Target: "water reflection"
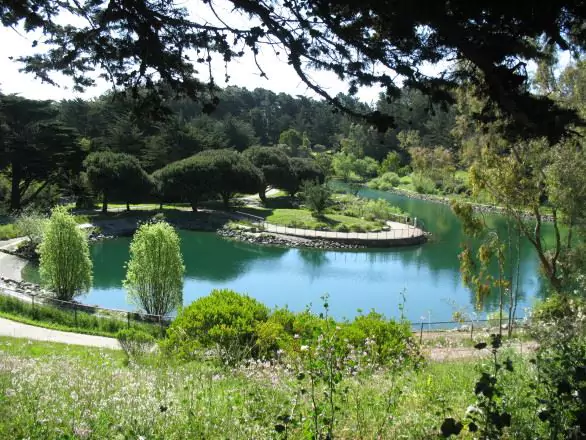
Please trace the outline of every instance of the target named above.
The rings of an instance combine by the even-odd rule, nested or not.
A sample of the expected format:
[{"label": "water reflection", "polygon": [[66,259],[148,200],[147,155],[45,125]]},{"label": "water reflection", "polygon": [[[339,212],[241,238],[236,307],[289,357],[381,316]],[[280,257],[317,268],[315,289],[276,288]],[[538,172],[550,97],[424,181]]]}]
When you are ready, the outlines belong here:
[{"label": "water reflection", "polygon": [[[229,288],[249,294],[271,306],[288,306],[293,310],[302,310],[309,304],[319,305],[321,296],[325,293],[331,294],[331,310],[335,317],[353,317],[358,309],[367,310],[373,308],[389,316],[398,316],[401,290],[406,289],[406,312],[409,319],[419,322],[421,315],[437,320],[449,319],[455,307],[473,309],[476,303],[475,295],[461,285],[458,256],[463,241],[469,239],[462,234],[460,222],[446,205],[409,199],[387,193],[363,190],[364,197],[386,198],[422,221],[433,236],[430,242],[421,246],[391,249],[343,251],[328,251],[266,247],[225,240],[212,233],[180,232],[186,271],[184,302],[188,303],[216,288]],[[93,245],[91,249],[94,266],[94,288],[85,299],[87,303],[119,308],[134,309],[126,301],[126,295],[121,286],[128,254],[129,238],[121,238]],[[538,262],[529,243],[524,240],[521,244],[521,257],[519,284],[521,291],[519,309],[531,304],[533,297],[541,297],[545,294],[538,273]],[[498,292],[494,291],[485,301],[483,310],[488,311],[498,308]],[[486,221],[503,232],[506,227],[505,218],[490,215]]]}]

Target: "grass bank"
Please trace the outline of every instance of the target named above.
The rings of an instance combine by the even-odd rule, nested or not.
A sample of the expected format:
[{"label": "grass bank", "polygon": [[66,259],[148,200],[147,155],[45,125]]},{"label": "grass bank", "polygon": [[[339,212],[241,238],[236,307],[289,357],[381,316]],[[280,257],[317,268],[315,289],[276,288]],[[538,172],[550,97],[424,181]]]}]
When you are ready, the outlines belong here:
[{"label": "grass bank", "polygon": [[123,316],[115,316],[99,315],[78,310],[76,311],[45,304],[34,304],[0,293],[0,317],[6,318],[22,323],[50,329],[110,337],[115,337],[118,331],[131,326],[142,330],[157,337],[161,335],[161,329],[159,325],[140,322],[133,319],[129,321]]},{"label": "grass bank", "polygon": [[[229,368],[209,362],[177,364],[155,354],[126,367],[122,353],[111,351],[0,337],[0,434],[0,438],[52,439],[73,438],[111,439],[136,438],[152,438],[307,439],[315,422],[307,378],[301,379],[295,365],[260,362]],[[469,361],[429,364],[416,371],[393,372],[359,367],[353,375],[345,375],[339,387],[333,438],[435,438],[444,417],[452,416],[460,418],[471,401],[477,372]],[[516,372],[513,384],[520,389],[524,386],[527,364],[522,363]],[[325,422],[318,417],[318,425]],[[320,402],[323,390],[319,388]]]}]

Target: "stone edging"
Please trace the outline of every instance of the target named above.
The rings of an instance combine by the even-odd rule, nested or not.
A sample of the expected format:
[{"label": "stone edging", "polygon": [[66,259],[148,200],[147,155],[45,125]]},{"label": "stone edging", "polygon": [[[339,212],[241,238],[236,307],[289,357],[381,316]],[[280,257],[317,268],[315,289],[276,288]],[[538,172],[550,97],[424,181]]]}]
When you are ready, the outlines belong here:
[{"label": "stone edging", "polygon": [[322,250],[337,249],[363,249],[367,246],[358,244],[342,243],[328,240],[324,240],[303,238],[279,234],[248,230],[225,227],[216,231],[217,235],[232,240],[259,245],[303,248],[324,249]]}]

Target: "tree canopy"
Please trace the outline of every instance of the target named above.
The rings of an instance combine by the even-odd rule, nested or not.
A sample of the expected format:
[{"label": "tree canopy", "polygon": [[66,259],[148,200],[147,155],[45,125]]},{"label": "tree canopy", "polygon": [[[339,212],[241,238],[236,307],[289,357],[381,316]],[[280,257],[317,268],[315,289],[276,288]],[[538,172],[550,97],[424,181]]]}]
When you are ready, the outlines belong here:
[{"label": "tree canopy", "polygon": [[[552,47],[580,53],[586,43],[583,19],[586,14],[584,2],[576,0],[556,0],[536,7],[533,1],[502,2],[457,0],[453,1],[417,0],[400,2],[307,0],[301,1],[229,0],[234,10],[249,16],[248,23],[239,27],[231,26],[209,0],[198,2],[215,20],[206,19],[175,3],[132,0],[116,2],[36,0],[4,3],[0,8],[0,18],[4,27],[24,23],[24,30],[41,30],[44,36],[41,42],[49,51],[21,58],[26,70],[51,83],[56,83],[51,73],[60,72],[72,77],[78,90],[93,85],[92,73],[98,67],[115,87],[133,90],[134,96],[142,98],[143,109],[151,108],[175,91],[202,101],[207,112],[219,104],[211,66],[215,53],[227,64],[248,54],[254,57],[267,45],[280,47],[286,53],[289,63],[308,87],[334,105],[356,116],[363,116],[379,128],[388,128],[396,121],[378,110],[365,113],[349,106],[339,96],[331,96],[324,85],[314,81],[308,71],[309,67],[333,72],[349,83],[349,93],[354,94],[360,85],[377,85],[384,88],[387,99],[391,102],[401,94],[398,78],[408,87],[419,90],[437,102],[454,100],[448,89],[470,79],[477,96],[487,99],[477,116],[482,117],[495,106],[506,116],[510,136],[548,137],[551,141],[558,140],[565,132],[567,124],[578,120],[574,111],[560,106],[548,97],[531,95],[528,85],[527,61],[539,61],[550,56]],[[436,77],[422,73],[424,63],[434,64],[448,60],[452,61]],[[76,16],[65,25],[56,19],[61,12]],[[202,78],[200,67],[211,73]]]},{"label": "tree canopy", "polygon": [[149,176],[142,168],[137,158],[128,154],[122,153],[116,153],[109,151],[102,151],[89,154],[84,163],[86,168],[86,172],[91,185],[96,192],[102,194],[102,199],[103,203],[102,208],[103,212],[107,212],[108,202],[113,199],[122,200],[128,203],[143,199],[150,194],[152,187]]},{"label": "tree canopy", "polygon": [[22,98],[15,95],[0,95],[0,124],[2,128],[0,143],[0,170],[7,169],[11,183],[10,202],[11,209],[16,210],[32,201],[47,187],[81,171],[81,164],[86,154],[78,141],[77,132],[57,121],[57,110],[50,101],[38,101]]}]

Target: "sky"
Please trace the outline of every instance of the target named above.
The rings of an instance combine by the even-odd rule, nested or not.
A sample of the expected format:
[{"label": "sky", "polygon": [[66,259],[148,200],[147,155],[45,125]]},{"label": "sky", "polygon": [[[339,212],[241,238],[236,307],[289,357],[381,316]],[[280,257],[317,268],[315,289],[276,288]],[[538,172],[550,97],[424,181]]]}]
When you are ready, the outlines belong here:
[{"label": "sky", "polygon": [[[111,85],[100,79],[98,85],[82,94],[72,91],[72,81],[62,75],[54,75],[60,87],[41,82],[31,74],[19,72],[23,65],[9,59],[38,52],[42,45],[32,48],[32,42],[36,39],[41,40],[41,36],[8,28],[0,27],[0,90],[4,93],[15,93],[30,99],[50,99],[54,100],[69,99],[76,97],[89,98],[98,96],[109,89]],[[268,48],[260,52],[259,61],[268,78],[261,77],[252,57],[248,56],[230,63],[228,72],[231,78],[228,84],[224,81],[225,74],[224,63],[215,59],[213,71],[215,81],[219,86],[234,85],[250,89],[263,88],[292,95],[301,95],[318,98],[300,79],[292,68],[287,64],[285,55],[277,56],[274,50]],[[331,95],[347,92],[348,86],[337,78],[332,72],[310,71],[310,77],[315,80]],[[241,27],[250,26],[254,23],[246,16],[232,12],[230,5],[226,0],[215,0],[213,4],[216,11],[230,26]],[[211,12],[208,7],[197,1],[192,0],[185,3],[191,18],[206,21],[213,24],[219,24],[218,20]],[[367,103],[375,103],[382,89],[378,88],[360,88],[358,98]],[[72,21],[76,24],[82,24],[81,20],[70,17],[59,16],[61,22]],[[433,72],[438,70],[432,66],[427,66],[426,71]]]},{"label": "sky", "polygon": [[[79,97],[86,99],[98,96],[109,89],[110,85],[103,80],[98,80],[98,85],[81,94],[73,91],[71,80],[63,75],[54,74],[59,86],[43,83],[33,75],[20,72],[21,64],[9,58],[37,53],[42,46],[32,47],[33,40],[39,39],[39,35],[27,34],[21,31],[0,26],[0,92],[5,93],[15,93],[30,99],[47,99],[58,100]],[[251,56],[247,56],[237,61],[230,63],[228,72],[231,78],[228,84],[224,81],[225,74],[223,61],[215,60],[213,71],[215,80],[220,86],[235,85],[252,89],[259,87],[271,90],[277,93],[282,92],[292,95],[302,95],[317,98],[316,94],[307,87],[287,63],[284,55],[277,56],[273,49],[265,49],[259,54],[259,63],[269,78],[262,78]],[[348,86],[340,80],[331,72],[311,71],[310,76],[332,95],[347,92]],[[232,12],[226,0],[214,0],[216,10],[230,25],[239,27],[250,26],[251,22],[248,18]],[[207,7],[193,0],[187,3],[191,18],[206,20],[211,23],[219,23]],[[375,103],[382,89],[378,88],[360,88],[358,98],[367,103]],[[423,72],[431,76],[447,66],[446,64],[439,66],[427,65],[422,68]],[[62,21],[73,20],[62,17]]]}]

